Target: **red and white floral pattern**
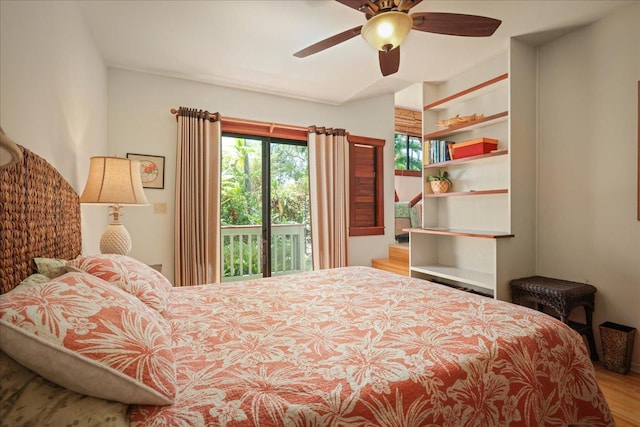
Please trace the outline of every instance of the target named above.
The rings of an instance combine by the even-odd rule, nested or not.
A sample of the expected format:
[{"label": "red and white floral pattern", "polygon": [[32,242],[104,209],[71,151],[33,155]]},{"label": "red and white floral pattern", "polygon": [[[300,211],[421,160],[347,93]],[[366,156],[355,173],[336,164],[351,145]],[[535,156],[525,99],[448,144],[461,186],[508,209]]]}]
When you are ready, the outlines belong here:
[{"label": "red and white floral pattern", "polygon": [[172,285],[162,274],[145,264],[128,256],[112,254],[103,254],[99,255],[79,257],[66,263],[69,270],[85,272],[117,285],[125,291],[135,296],[150,307],[161,313],[165,310],[167,301]]},{"label": "red and white floral pattern", "polygon": [[546,315],[526,308],[365,267],[350,267],[247,282],[172,289],[166,314],[172,325],[178,389],[174,406],[134,406],[132,410],[132,426],[330,426],[452,426],[565,425],[573,423],[601,426],[614,425],[608,406],[596,383],[595,374],[581,337],[567,326]]},{"label": "red and white floral pattern", "polygon": [[23,365],[58,384],[80,393],[126,403],[172,404],[176,392],[175,369],[170,337],[156,319],[157,314],[134,297],[109,283],[85,273],[68,273],[45,283],[20,287],[0,296],[0,348]]}]

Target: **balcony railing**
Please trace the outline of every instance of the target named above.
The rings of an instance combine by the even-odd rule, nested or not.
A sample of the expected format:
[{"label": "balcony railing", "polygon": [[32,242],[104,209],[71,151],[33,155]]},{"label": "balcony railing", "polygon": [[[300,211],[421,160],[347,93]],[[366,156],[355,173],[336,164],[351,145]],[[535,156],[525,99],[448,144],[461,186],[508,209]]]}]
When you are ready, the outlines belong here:
[{"label": "balcony railing", "polygon": [[[258,278],[263,276],[261,259],[262,229],[261,225],[235,225],[221,227],[223,254],[222,258],[223,282]],[[272,224],[271,229],[271,252],[272,256],[271,269],[271,276],[287,274],[304,271],[307,269],[308,258],[304,224]]]}]

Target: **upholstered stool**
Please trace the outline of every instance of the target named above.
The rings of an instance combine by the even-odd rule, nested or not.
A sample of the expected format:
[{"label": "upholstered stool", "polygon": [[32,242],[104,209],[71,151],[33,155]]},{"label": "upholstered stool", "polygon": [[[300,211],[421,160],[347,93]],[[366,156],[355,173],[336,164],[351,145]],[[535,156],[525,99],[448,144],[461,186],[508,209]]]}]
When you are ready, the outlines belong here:
[{"label": "upholstered stool", "polygon": [[[513,279],[510,283],[513,302],[524,306],[526,302],[535,303],[538,311],[543,311],[543,306],[552,307],[559,315],[561,321],[587,338],[591,359],[596,361],[598,360],[592,326],[592,314],[594,310],[594,296],[597,290],[594,286],[587,284],[539,276]],[[575,322],[567,320],[574,307],[584,306],[586,318],[586,324]]]}]

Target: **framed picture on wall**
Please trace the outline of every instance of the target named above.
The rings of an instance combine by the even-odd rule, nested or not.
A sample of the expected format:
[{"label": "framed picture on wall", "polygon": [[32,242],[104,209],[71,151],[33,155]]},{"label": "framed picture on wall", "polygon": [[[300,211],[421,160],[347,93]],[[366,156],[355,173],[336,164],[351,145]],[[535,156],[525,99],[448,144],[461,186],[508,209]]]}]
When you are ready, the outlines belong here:
[{"label": "framed picture on wall", "polygon": [[164,189],[164,172],[165,156],[159,156],[131,153],[127,153],[126,156],[128,159],[140,161],[141,175],[143,188]]}]

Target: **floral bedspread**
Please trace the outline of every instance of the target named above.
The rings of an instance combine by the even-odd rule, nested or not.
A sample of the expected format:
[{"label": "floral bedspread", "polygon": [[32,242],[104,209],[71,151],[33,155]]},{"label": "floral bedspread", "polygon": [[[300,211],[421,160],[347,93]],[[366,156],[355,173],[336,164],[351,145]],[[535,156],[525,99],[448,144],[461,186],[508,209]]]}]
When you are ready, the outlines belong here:
[{"label": "floral bedspread", "polygon": [[575,423],[593,426],[614,425],[606,402],[597,385],[585,345],[577,333],[551,317],[530,309],[366,267],[350,267],[237,283],[173,289],[166,315],[171,321],[178,385],[176,404],[168,406],[134,406],[131,413],[133,426],[441,426],[565,425]]}]

